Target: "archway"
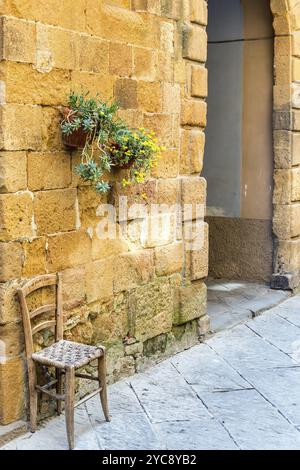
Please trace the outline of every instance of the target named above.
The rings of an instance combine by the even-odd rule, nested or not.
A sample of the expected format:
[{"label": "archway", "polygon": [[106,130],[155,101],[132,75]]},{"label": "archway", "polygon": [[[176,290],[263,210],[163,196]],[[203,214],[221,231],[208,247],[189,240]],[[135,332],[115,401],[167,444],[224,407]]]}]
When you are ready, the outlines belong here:
[{"label": "archway", "polygon": [[204,164],[204,174],[208,183],[207,219],[210,227],[210,273],[213,277],[231,279],[257,280],[270,282],[273,271],[272,197],[273,193],[273,165],[274,160],[272,126],[273,98],[274,31],[272,25],[273,20],[269,0],[209,0],[208,47],[209,92],[208,101],[208,124],[206,134],[206,146]]}]

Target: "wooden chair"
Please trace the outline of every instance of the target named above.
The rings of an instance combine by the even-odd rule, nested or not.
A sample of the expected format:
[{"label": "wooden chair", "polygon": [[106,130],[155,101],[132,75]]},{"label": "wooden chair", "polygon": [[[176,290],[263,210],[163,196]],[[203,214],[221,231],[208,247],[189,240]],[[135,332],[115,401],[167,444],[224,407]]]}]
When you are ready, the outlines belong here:
[{"label": "wooden chair", "polygon": [[[107,398],[105,348],[101,346],[97,347],[63,340],[63,331],[62,290],[61,274],[52,274],[38,277],[17,290],[22,312],[24,329],[29,385],[30,409],[30,424],[31,432],[35,432],[37,425],[37,406],[38,392],[44,393],[57,400],[57,413],[61,414],[61,401],[65,401],[65,412],[67,433],[70,450],[74,448],[74,408],[78,406],[99,393],[102,406],[106,421],[110,421]],[[41,306],[30,312],[28,308],[27,296],[37,290],[48,286],[56,287],[55,303]],[[74,403],[75,387],[75,376],[84,379],[99,381],[99,388],[78,402]],[[37,332],[55,327],[55,343],[38,352],[34,352],[33,337]],[[56,379],[43,386],[37,385],[36,370],[36,362],[56,369]],[[98,360],[98,377],[80,373],[75,373],[75,369],[83,367],[96,359]],[[53,319],[41,322],[32,328],[32,320],[45,313],[53,313]],[[63,394],[63,375],[65,375],[65,385]],[[50,389],[56,386],[56,392]]]}]

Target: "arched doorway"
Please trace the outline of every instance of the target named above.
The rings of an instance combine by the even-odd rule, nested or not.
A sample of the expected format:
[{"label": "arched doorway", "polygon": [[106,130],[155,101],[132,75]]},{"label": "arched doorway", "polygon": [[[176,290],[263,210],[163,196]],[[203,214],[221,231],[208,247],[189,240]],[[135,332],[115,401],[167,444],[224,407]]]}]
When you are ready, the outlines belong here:
[{"label": "arched doorway", "polygon": [[274,34],[272,25],[273,19],[268,0],[209,0],[208,49],[209,92],[208,101],[208,124],[206,132],[206,144],[204,164],[204,174],[208,183],[207,218],[210,228],[210,274],[216,278],[270,281],[273,271],[272,201],[273,187],[273,141],[272,130],[273,96]]}]

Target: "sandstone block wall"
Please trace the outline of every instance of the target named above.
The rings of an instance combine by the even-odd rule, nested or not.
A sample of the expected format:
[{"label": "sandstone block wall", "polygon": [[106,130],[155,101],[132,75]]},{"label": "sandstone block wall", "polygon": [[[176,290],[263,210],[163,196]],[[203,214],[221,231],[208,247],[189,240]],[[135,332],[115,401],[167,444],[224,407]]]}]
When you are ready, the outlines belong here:
[{"label": "sandstone block wall", "polygon": [[[80,91],[81,87],[106,98],[114,97],[120,104],[120,114],[131,126],[152,128],[167,149],[149,181],[142,186],[127,190],[129,201],[152,203],[205,203],[206,185],[201,176],[205,138],[207,81],[206,60],[206,41],[207,5],[204,0],[122,0],[118,1],[84,0],[5,0],[0,3],[1,27],[0,103],[0,423],[5,424],[24,416],[26,397],[26,381],[24,373],[24,342],[20,310],[15,294],[17,286],[37,275],[59,271],[63,273],[63,288],[66,338],[92,344],[103,343],[108,347],[109,380],[134,373],[162,354],[167,354],[195,343],[208,329],[206,310],[206,288],[203,280],[207,274],[207,226],[204,247],[192,252],[187,250],[185,238],[172,234],[164,240],[148,237],[144,243],[138,235],[141,224],[139,216],[118,222],[118,231],[126,221],[131,229],[121,240],[99,240],[96,230],[101,217],[96,214],[100,202],[118,202],[118,196],[125,193],[120,187],[120,175],[116,174],[113,188],[107,197],[99,197],[71,171],[79,161],[78,153],[68,151],[62,144],[59,126],[60,110],[70,89]],[[199,215],[193,210],[190,217],[182,223],[189,231],[189,224]],[[46,345],[50,338],[41,335],[37,340],[38,346]]]}]

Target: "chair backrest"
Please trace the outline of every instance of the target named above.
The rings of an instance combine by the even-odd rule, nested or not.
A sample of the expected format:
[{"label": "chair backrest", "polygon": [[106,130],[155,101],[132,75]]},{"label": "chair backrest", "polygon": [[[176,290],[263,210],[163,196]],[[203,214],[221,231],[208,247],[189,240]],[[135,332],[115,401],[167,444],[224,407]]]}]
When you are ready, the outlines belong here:
[{"label": "chair backrest", "polygon": [[[54,327],[55,329],[55,341],[63,340],[63,322],[62,299],[62,291],[61,274],[52,274],[40,276],[30,281],[17,290],[20,302],[23,320],[24,331],[26,351],[27,358],[30,358],[34,351],[33,346],[33,336],[42,330]],[[27,296],[40,289],[51,286],[56,287],[55,298],[55,302],[50,304],[40,306],[30,312],[28,307]],[[49,313],[54,311],[53,320],[42,321],[34,326],[32,326],[32,320],[45,313]]]}]

